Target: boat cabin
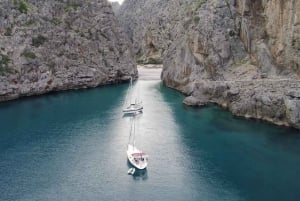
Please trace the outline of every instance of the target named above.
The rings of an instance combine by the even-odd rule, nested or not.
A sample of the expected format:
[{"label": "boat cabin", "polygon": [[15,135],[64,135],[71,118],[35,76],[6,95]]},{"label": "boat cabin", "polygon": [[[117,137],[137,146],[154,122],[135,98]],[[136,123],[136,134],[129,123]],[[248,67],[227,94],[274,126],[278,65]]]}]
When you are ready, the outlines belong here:
[{"label": "boat cabin", "polygon": [[133,153],[132,155],[134,159],[135,162],[139,162],[140,161],[145,162],[143,161],[148,161],[148,155],[144,153]]}]

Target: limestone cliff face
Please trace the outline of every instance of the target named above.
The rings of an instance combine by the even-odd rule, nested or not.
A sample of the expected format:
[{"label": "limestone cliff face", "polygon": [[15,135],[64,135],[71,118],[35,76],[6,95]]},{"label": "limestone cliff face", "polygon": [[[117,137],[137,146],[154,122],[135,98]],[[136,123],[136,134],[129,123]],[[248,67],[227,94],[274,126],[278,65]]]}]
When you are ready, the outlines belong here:
[{"label": "limestone cliff face", "polygon": [[139,0],[125,0],[121,6],[117,14],[119,20],[123,26],[125,31],[132,40],[137,58],[141,62],[147,62],[149,60],[154,60],[160,63],[166,50],[174,41],[177,36],[181,36],[184,32],[183,21],[186,20],[186,14],[185,9],[190,4],[189,0]]},{"label": "limestone cliff face", "polygon": [[94,87],[101,85],[119,82],[129,79],[130,76],[137,76],[136,64],[130,43],[125,35],[121,30],[113,14],[111,5],[105,0],[91,0],[87,1],[79,0],[62,0],[45,1],[37,0],[2,0],[0,3],[0,101],[12,99],[22,96],[41,94],[52,91]]},{"label": "limestone cliff face", "polygon": [[110,2],[112,6],[113,11],[114,13],[118,13],[118,12],[120,8],[120,4],[117,2]]},{"label": "limestone cliff face", "polygon": [[[299,79],[300,71],[300,59],[299,55],[300,47],[300,3],[298,0],[273,0],[275,1],[261,0],[252,1],[246,0],[238,0],[236,3],[236,9],[238,14],[240,26],[240,36],[246,47],[249,53],[256,54],[255,55],[262,68],[265,65],[277,67],[277,73],[289,74],[291,71],[298,75]],[[263,55],[261,55],[264,48],[269,57],[267,63],[260,60],[267,60]]]},{"label": "limestone cliff face", "polygon": [[184,103],[201,105],[211,102],[224,106],[237,115],[266,120],[278,124],[282,124],[300,128],[300,99],[299,95],[300,87],[300,61],[299,36],[300,0],[212,0],[156,0],[152,1],[132,0],[126,0],[119,10],[118,16],[135,47],[137,56],[143,60],[148,60],[153,57],[161,59],[163,63],[162,81],[168,86],[177,89],[190,96]]}]

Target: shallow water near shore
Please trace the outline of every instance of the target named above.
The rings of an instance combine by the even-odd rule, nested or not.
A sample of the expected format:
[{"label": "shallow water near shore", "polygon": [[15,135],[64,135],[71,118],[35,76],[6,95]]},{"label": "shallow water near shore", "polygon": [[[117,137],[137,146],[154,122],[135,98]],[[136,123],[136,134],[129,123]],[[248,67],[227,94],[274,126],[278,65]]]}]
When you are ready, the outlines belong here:
[{"label": "shallow water near shore", "polygon": [[189,200],[222,201],[226,200],[293,201],[299,200],[300,194],[298,181],[300,180],[300,131],[274,126],[269,124],[236,118],[229,113],[215,106],[199,109],[182,106],[183,95],[163,86],[159,80],[141,79],[134,84],[134,93],[143,100],[144,112],[136,117],[136,145],[150,155],[147,171],[137,171],[133,177],[127,174],[129,167],[126,156],[126,150],[130,126],[130,117],[125,117],[121,113],[128,86],[125,84],[94,89],[59,93],[24,99],[0,104],[0,200],[137,200],[176,201]]}]

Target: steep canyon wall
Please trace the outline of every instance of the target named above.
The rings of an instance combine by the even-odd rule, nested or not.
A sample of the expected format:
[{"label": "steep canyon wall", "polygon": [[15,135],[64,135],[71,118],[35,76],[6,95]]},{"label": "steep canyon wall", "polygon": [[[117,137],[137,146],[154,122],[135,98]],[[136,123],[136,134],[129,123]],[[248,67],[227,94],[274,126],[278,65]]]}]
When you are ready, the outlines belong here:
[{"label": "steep canyon wall", "polygon": [[300,50],[299,46],[300,34],[300,0],[294,0],[172,0],[126,0],[119,10],[117,14],[125,31],[133,42],[138,62],[163,62],[163,71],[161,77],[166,85],[181,91],[189,96],[184,102],[190,105],[200,105],[212,102],[227,108],[236,115],[265,120],[278,124],[300,128]]},{"label": "steep canyon wall", "polygon": [[101,85],[120,82],[128,79],[132,76],[137,77],[137,72],[136,65],[131,45],[126,35],[120,27],[112,11],[111,5],[105,0],[55,0],[51,1],[31,0],[0,0],[0,101],[14,99],[23,96],[42,94],[52,91],[94,87]]}]

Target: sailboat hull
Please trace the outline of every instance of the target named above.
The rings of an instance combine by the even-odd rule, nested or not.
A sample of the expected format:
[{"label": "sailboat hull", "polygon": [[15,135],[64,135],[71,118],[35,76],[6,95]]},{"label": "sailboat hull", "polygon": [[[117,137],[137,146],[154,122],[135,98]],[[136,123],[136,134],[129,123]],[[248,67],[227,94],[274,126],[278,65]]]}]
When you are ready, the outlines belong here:
[{"label": "sailboat hull", "polygon": [[146,168],[147,166],[148,160],[148,156],[141,151],[131,145],[128,145],[127,155],[128,161],[129,161],[131,165],[138,169],[142,170]]}]

